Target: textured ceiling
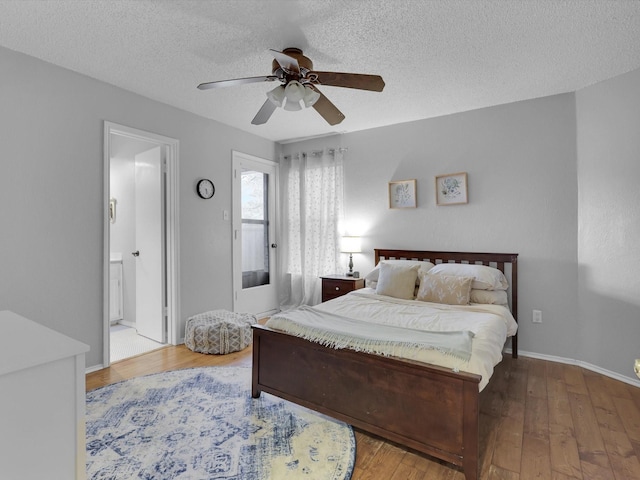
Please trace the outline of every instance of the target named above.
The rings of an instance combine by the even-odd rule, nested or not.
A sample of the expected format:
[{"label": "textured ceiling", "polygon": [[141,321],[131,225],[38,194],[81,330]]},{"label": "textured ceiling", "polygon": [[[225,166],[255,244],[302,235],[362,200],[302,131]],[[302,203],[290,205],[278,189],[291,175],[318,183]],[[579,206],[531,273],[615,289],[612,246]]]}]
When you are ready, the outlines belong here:
[{"label": "textured ceiling", "polygon": [[[281,141],[365,129],[576,90],[640,67],[640,2],[629,0],[323,0],[279,1],[257,0],[170,1],[116,0],[0,1],[0,45],[27,54],[194,113],[276,141]],[[281,50],[289,46],[302,48],[317,70],[380,74],[387,84],[382,94],[327,86],[320,89],[347,117],[342,123],[331,128],[312,108],[299,112],[277,110],[266,125],[255,126],[250,123],[274,83],[259,83],[205,91],[195,89],[201,82],[270,74],[272,58],[267,49]]]}]

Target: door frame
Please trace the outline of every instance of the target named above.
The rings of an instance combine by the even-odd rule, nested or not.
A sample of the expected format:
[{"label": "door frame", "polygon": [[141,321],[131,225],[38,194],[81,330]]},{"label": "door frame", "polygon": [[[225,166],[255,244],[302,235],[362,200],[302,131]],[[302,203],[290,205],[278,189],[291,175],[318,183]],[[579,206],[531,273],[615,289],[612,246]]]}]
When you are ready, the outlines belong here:
[{"label": "door frame", "polygon": [[110,261],[110,220],[109,216],[110,182],[111,135],[115,134],[137,140],[142,140],[160,146],[164,149],[166,161],[165,208],[165,240],[166,270],[165,274],[166,292],[167,342],[176,346],[180,341],[179,330],[180,295],[179,286],[179,140],[118,124],[104,120],[103,155],[104,160],[103,181],[103,300],[103,367],[108,367],[110,363],[109,275]]},{"label": "door frame", "polygon": [[[280,231],[279,216],[279,196],[279,163],[274,161],[241,152],[236,150],[232,150],[232,253],[233,311],[237,311],[238,301],[238,288],[242,289],[242,279],[241,272],[239,279],[236,266],[237,262],[241,265],[242,260],[240,256],[241,251],[238,250],[238,240],[236,231],[241,229],[242,226],[237,224],[236,209],[241,207],[236,204],[238,195],[236,179],[234,177],[237,173],[237,164],[243,159],[272,168],[274,169],[275,175],[273,186],[273,218],[270,217],[270,221],[273,225],[273,235],[270,241],[273,244],[278,244],[278,236]],[[275,310],[270,310],[266,312],[255,312],[261,316],[266,316],[277,312],[279,308],[279,269],[281,264],[279,248],[276,246],[275,260],[270,268],[271,271],[275,270],[277,274],[272,276],[270,281],[274,288],[276,306]]]}]

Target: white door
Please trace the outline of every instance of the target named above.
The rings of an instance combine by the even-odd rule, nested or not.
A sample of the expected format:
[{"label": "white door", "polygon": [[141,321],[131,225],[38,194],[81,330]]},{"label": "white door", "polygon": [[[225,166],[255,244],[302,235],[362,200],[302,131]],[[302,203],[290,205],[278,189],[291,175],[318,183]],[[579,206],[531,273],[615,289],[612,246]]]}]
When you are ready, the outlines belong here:
[{"label": "white door", "polygon": [[156,147],[135,156],[135,171],[136,251],[132,252],[136,258],[136,327],[139,334],[161,343],[166,343],[166,331],[164,310],[164,238],[163,157],[162,147]]},{"label": "white door", "polygon": [[233,151],[233,259],[234,311],[263,315],[271,314],[278,310],[277,277],[276,202],[277,176],[277,163]]}]

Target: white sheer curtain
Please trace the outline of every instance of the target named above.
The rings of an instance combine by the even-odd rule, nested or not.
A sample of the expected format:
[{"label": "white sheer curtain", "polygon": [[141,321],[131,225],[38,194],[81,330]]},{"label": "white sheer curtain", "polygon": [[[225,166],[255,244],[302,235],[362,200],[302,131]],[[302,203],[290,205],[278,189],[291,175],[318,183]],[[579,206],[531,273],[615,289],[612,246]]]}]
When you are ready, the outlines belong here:
[{"label": "white sheer curtain", "polygon": [[280,191],[282,216],[279,255],[280,261],[280,306],[283,311],[301,305],[314,305],[321,302],[321,285],[320,276],[339,272],[340,242],[339,229],[343,214],[343,152],[339,149],[317,152],[303,152],[282,158],[280,171],[281,185]]}]

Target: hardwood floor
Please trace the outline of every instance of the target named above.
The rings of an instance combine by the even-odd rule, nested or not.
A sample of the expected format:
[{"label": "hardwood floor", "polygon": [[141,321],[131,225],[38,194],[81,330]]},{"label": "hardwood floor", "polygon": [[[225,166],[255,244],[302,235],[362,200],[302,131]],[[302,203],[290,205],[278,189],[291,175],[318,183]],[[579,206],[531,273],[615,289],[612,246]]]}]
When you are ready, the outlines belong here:
[{"label": "hardwood floor", "polygon": [[[490,383],[481,396],[480,437],[481,480],[526,480],[534,478],[543,480],[596,479],[611,480],[640,479],[640,389],[579,367],[520,357],[517,361],[505,356],[504,361],[498,366]],[[356,431],[357,455],[352,480],[463,480],[465,475],[451,466],[361,432]],[[110,367],[87,375],[86,382],[88,390],[137,376],[169,370],[202,366],[251,365],[251,348],[227,355],[204,355],[192,352],[182,345],[177,347],[168,347],[116,363]]]}]

